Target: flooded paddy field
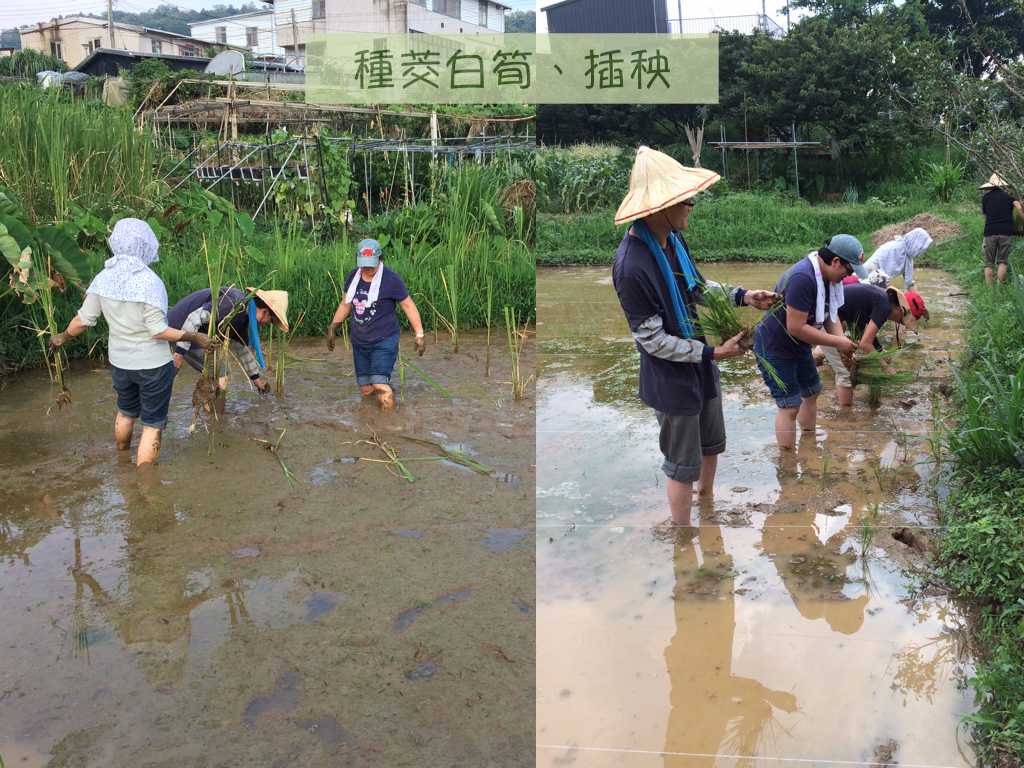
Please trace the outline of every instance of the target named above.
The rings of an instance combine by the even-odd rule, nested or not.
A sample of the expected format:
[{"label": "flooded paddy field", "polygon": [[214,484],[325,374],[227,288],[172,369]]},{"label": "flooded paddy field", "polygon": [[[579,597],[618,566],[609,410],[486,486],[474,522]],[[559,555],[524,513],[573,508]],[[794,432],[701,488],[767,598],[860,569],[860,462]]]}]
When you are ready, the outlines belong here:
[{"label": "flooded paddy field", "polygon": [[[531,391],[522,403],[511,399],[505,345],[492,347],[491,378],[484,378],[484,336],[470,332],[455,356],[444,338],[414,362],[454,395],[448,400],[409,369],[400,409],[384,415],[358,395],[349,352],[326,353],[318,339],[293,343],[284,400],[233,388],[210,455],[206,433],[188,434],[195,373],[184,369],[176,385],[160,463],[146,472],[116,459],[112,441],[114,400],[108,369],[81,364],[67,378],[75,400],[71,410],[45,415],[52,396],[44,371],[7,380],[0,406],[0,752],[7,768],[73,767],[533,765],[534,759],[535,656],[534,409]],[[355,460],[384,456],[366,440],[373,432],[400,452],[416,482],[390,475],[388,464]],[[431,440],[469,455],[489,469],[487,475],[443,459],[428,445],[402,440],[401,434]],[[298,480],[290,487],[277,460],[253,438],[276,441],[285,429],[279,455]]]},{"label": "flooded paddy field", "polygon": [[[947,274],[925,268],[916,276],[932,317],[904,357],[919,376],[903,393],[872,409],[861,386],[851,410],[835,406],[832,371],[823,367],[817,434],[796,451],[780,456],[772,432],[775,407],[749,356],[721,364],[728,448],[719,461],[715,499],[697,504],[694,527],[674,534],[659,525],[668,518],[655,415],[637,399],[638,357],[611,285],[610,269],[569,268],[538,271],[540,374],[538,383],[537,486],[537,765],[542,766],[626,766],[837,765],[969,766],[972,758],[961,717],[972,710],[961,611],[944,596],[917,591],[912,572],[929,566],[924,556],[942,488],[928,438],[933,430],[933,410],[950,408],[941,391],[960,348],[962,304]],[[709,264],[706,277],[751,288],[771,288],[786,265]]]}]

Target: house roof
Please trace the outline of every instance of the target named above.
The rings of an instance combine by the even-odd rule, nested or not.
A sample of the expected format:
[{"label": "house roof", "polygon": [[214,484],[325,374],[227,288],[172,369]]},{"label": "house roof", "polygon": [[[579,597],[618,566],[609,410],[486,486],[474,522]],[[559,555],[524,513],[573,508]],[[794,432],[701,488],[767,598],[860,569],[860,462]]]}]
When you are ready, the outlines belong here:
[{"label": "house roof", "polygon": [[[19,27],[19,32],[31,32],[42,28],[66,25],[72,23],[84,23],[99,27],[106,28],[106,20],[88,16],[74,15]],[[171,37],[195,41],[201,43],[206,43],[188,35],[155,28],[147,27],[121,22],[114,22],[114,28],[152,34],[158,34]]]},{"label": "house roof", "polygon": [[144,59],[156,59],[179,62],[188,62],[197,65],[197,69],[204,67],[211,59],[203,57],[192,57],[169,54],[137,52],[120,49],[99,48],[94,51],[74,68],[74,71],[86,71],[93,60],[103,58]]},{"label": "house roof", "polygon": [[252,11],[244,13],[202,20],[188,23],[190,30],[196,26],[212,23],[252,17],[269,15],[273,13],[272,9],[268,8],[263,10]]}]

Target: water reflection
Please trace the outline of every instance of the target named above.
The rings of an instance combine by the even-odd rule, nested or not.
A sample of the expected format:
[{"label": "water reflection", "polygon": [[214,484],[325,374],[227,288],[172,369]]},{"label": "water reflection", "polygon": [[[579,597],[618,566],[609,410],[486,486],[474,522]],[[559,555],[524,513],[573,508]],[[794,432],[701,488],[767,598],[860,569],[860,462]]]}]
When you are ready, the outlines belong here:
[{"label": "water reflection", "polygon": [[[720,525],[701,526],[698,536],[691,530],[677,535],[673,550],[675,631],[664,654],[670,685],[670,707],[665,743],[665,768],[678,768],[715,764],[717,754],[748,755],[763,754],[779,725],[775,716],[776,710],[791,714],[797,711],[798,701],[793,693],[769,688],[753,678],[736,675],[733,671],[735,620],[735,570],[732,556],[726,550]],[[686,753],[703,757],[682,757],[671,753]]]}]

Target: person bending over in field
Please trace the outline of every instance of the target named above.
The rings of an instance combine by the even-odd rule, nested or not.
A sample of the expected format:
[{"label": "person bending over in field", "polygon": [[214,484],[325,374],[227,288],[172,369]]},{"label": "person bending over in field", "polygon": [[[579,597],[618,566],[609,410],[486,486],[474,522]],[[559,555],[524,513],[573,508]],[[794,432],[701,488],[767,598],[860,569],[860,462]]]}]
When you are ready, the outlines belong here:
[{"label": "person bending over in field", "polygon": [[775,422],[776,439],[781,449],[795,448],[797,422],[804,431],[813,435],[816,425],[816,400],[822,386],[812,354],[812,344],[834,348],[849,360],[857,345],[843,334],[838,313],[844,302],[843,278],[855,274],[864,279],[866,273],[861,263],[863,248],[856,238],[846,233],[829,238],[822,247],[803,258],[784,273],[774,289],[785,301],[756,327],[754,347],[763,378],[778,406]]},{"label": "person bending over in field", "polygon": [[[246,372],[253,386],[262,393],[269,389],[269,384],[262,373],[266,366],[260,342],[259,326],[273,324],[287,333],[289,327],[287,319],[288,292],[275,290],[256,290],[247,301],[246,293],[237,288],[221,288],[217,311],[217,324],[227,335],[230,349]],[[167,314],[170,327],[192,332],[209,327],[212,309],[211,290],[207,288],[193,292],[176,303]],[[201,373],[205,362],[205,351],[193,347],[186,340],[175,345],[173,358],[176,370],[185,362]],[[226,388],[226,379],[220,381],[221,390]],[[225,364],[221,369],[225,374],[228,368]],[[226,324],[222,321],[230,317]]]},{"label": "person bending over in field", "polygon": [[[721,176],[706,169],[685,167],[669,156],[645,146],[639,148],[630,177],[630,189],[615,215],[615,224],[633,222],[618,247],[612,271],[614,287],[640,355],[639,397],[655,411],[660,428],[660,445],[664,460],[661,467],[667,478],[667,495],[673,525],[689,525],[694,483],[698,481],[701,495],[712,494],[718,455],[725,451],[726,438],[716,361],[744,354],[740,334],[713,348],[699,331],[696,306],[701,300],[704,281],[690,255],[689,248],[679,233],[687,228],[696,195],[716,182]],[[736,305],[769,309],[775,298],[774,292],[734,289],[729,296]]]},{"label": "person bending over in field", "polygon": [[337,308],[326,334],[327,349],[334,351],[336,330],[347,318],[357,382],[364,397],[377,396],[380,406],[386,410],[395,407],[395,398],[391,378],[398,354],[400,333],[396,305],[402,308],[415,334],[415,349],[421,357],[425,350],[425,336],[419,312],[400,276],[382,264],[382,248],[376,240],[366,239],[358,243],[356,266],[345,278],[346,293]]},{"label": "person bending over in field", "polygon": [[[884,349],[876,336],[888,320],[916,331],[919,318],[929,316],[922,296],[914,291],[905,291],[892,287],[882,289],[866,283],[844,286],[844,302],[838,312],[839,320],[844,329],[852,329],[854,337],[860,339],[856,351],[863,354]],[[852,406],[854,384],[852,372],[856,363],[850,358],[844,359],[836,347],[822,346],[822,350],[828,363],[835,373],[837,402],[842,406]]]}]

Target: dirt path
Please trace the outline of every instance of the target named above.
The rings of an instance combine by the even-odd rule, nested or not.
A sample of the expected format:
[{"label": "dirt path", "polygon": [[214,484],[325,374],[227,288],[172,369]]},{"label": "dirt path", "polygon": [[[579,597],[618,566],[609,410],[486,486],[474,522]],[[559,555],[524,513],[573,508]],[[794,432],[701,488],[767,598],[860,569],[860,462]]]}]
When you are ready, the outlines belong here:
[{"label": "dirt path", "polygon": [[[480,334],[467,334],[456,357],[444,340],[416,362],[455,395],[448,401],[410,372],[403,407],[388,417],[361,401],[352,376],[351,357],[342,350],[329,359],[317,342],[295,344],[285,400],[233,392],[212,459],[204,434],[188,435],[194,374],[187,371],[176,387],[162,462],[150,477],[115,461],[109,445],[114,406],[108,371],[77,368],[69,378],[76,402],[71,412],[45,417],[49,389],[37,373],[9,383],[0,402],[0,650],[0,754],[8,766],[122,767],[157,766],[441,765],[532,765],[534,693],[534,407],[509,398],[507,353],[496,347],[492,378],[483,378],[484,350]],[[417,481],[410,484],[357,457],[381,458],[377,448],[353,444],[374,430],[409,459],[435,453],[398,437],[409,434],[455,446],[494,470],[489,477],[445,461],[408,461]],[[299,481],[290,489],[276,460],[251,438],[274,439],[287,428],[280,454]]]},{"label": "dirt path", "polygon": [[[774,407],[748,358],[722,365],[729,448],[719,464],[717,499],[699,510],[700,527],[682,536],[660,535],[655,527],[667,517],[655,419],[636,398],[637,357],[605,269],[562,269],[538,274],[542,374],[538,386],[538,766],[648,766],[829,764],[969,766],[959,719],[972,708],[963,683],[970,661],[962,656],[958,609],[940,596],[915,594],[907,571],[924,565],[920,553],[891,536],[903,527],[922,537],[935,522],[935,493],[927,441],[933,401],[947,408],[937,391],[960,344],[959,304],[947,275],[926,269],[917,277],[934,318],[909,356],[920,376],[904,395],[871,410],[860,391],[853,411],[840,413],[831,396],[832,375],[825,371],[818,434],[794,456],[780,458],[772,431]],[[783,269],[782,265],[710,265],[707,277],[750,287],[770,287]]]}]

